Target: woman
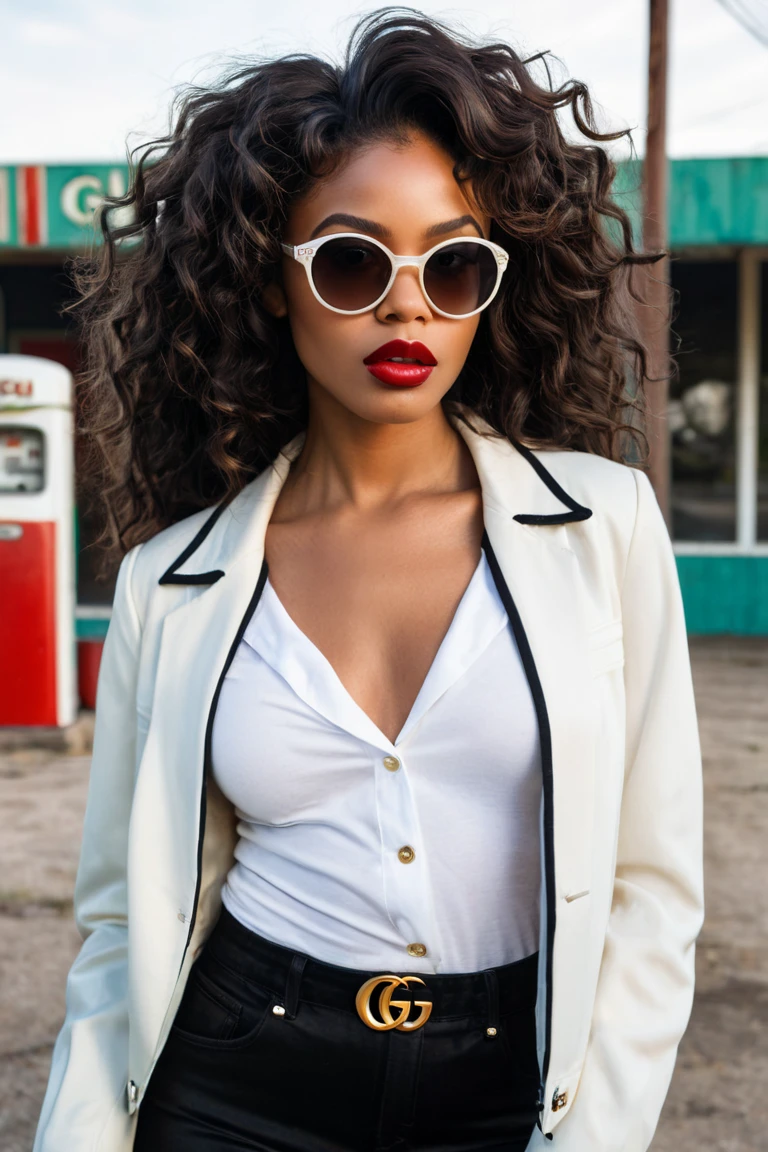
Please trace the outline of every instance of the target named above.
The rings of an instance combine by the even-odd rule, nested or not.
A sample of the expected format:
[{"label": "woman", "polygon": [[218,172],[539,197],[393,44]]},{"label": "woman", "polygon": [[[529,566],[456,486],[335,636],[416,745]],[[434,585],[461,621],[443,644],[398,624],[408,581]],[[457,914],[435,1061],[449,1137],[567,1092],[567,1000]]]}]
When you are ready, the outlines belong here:
[{"label": "woman", "polygon": [[[74,907],[84,943],[67,980],[67,1016],[56,1044],[34,1152],[403,1150],[641,1152],[649,1147],[692,1002],[694,942],[702,921],[700,756],[682,607],[669,538],[645,473],[620,461],[634,432],[627,377],[642,380],[646,360],[629,324],[627,275],[637,262],[626,218],[609,198],[613,171],[580,84],[548,90],[508,46],[469,44],[418,13],[384,10],[360,22],[342,69],[300,55],[245,67],[217,89],[188,96],[159,160],[135,172],[135,223],[118,228],[106,212],[101,266],[80,276],[85,337],[90,351],[89,420],[103,457],[98,476],[122,558],[100,675],[94,753]],[[591,144],[566,142],[555,115],[567,106]]]}]

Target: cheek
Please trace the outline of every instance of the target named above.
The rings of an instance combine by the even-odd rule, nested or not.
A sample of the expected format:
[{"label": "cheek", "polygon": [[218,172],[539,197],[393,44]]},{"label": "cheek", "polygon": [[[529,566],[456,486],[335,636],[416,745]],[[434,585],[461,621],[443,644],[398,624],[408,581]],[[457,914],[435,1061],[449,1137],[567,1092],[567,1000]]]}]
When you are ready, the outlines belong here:
[{"label": "cheek", "polygon": [[344,366],[348,369],[353,361],[358,362],[361,358],[360,348],[366,348],[370,342],[371,317],[369,313],[356,317],[345,317],[326,308],[315,299],[311,292],[288,294],[288,315],[291,332],[298,356],[307,371],[315,378],[322,381],[336,377],[339,369]]},{"label": "cheek", "polygon": [[479,326],[480,320],[480,314],[464,320],[448,321],[444,336],[444,342],[445,354],[450,357],[458,373],[467,357]]},{"label": "cheek", "polygon": [[478,330],[479,316],[461,320],[443,320],[428,326],[422,338],[438,360],[438,368],[432,377],[434,389],[442,395],[450,389],[463,370]]},{"label": "cheek", "polygon": [[302,349],[310,350],[314,346],[332,344],[337,321],[344,318],[324,307],[314,296],[302,272],[302,279],[293,277],[285,286],[289,322],[297,350],[302,356]]}]

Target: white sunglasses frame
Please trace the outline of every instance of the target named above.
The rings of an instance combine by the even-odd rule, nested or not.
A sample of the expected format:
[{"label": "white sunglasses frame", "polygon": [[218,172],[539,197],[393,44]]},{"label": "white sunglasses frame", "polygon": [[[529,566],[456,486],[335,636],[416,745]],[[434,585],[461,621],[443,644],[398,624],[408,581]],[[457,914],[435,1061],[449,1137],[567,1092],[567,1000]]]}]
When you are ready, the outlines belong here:
[{"label": "white sunglasses frame", "polygon": [[[382,243],[371,236],[354,232],[330,233],[311,242],[293,246],[281,242],[283,251],[303,266],[313,294],[322,305],[332,311],[345,316],[360,315],[377,307],[390,291],[400,267],[417,266],[419,270],[419,280],[422,292],[431,310],[448,319],[463,319],[473,316],[487,308],[498,292],[509,258],[508,253],[498,244],[480,237],[454,237],[443,240],[420,256],[397,256]],[[311,272],[311,265],[317,250],[328,241],[345,237],[361,239],[379,248],[389,257],[392,267],[388,283],[378,298],[366,307],[355,310],[344,310],[331,305],[321,297],[316,288]],[[435,305],[426,289],[424,281],[424,267],[431,256],[443,247],[462,242],[481,244],[492,251],[497,263],[497,276],[496,283],[488,299],[478,308],[470,312],[458,315],[444,312]]]}]

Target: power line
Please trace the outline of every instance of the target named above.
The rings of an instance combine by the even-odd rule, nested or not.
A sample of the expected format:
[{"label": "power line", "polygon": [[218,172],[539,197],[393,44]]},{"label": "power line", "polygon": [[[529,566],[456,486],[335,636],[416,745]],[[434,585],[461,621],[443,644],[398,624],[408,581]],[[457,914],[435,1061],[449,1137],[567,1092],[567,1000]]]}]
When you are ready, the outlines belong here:
[{"label": "power line", "polygon": [[763,0],[758,0],[750,6],[749,0],[718,0],[722,7],[727,11],[756,39],[768,48],[768,8]]}]

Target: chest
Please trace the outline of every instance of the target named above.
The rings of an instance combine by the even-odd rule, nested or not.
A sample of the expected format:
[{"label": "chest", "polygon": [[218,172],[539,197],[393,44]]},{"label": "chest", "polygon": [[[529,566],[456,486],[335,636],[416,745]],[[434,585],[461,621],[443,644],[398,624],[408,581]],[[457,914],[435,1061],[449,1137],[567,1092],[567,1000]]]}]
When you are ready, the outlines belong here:
[{"label": "chest", "polygon": [[[260,621],[239,648],[222,687],[212,732],[212,765],[220,788],[239,809],[262,827],[300,825],[339,830],[345,841],[378,840],[384,820],[398,844],[411,842],[401,823],[416,806],[425,819],[460,836],[468,823],[481,828],[503,811],[507,820],[526,796],[524,807],[540,789],[538,728],[533,702],[511,631],[494,621],[475,639],[462,628],[452,632],[453,643],[442,649],[413,710],[392,748],[337,681],[329,681],[309,645],[294,642],[285,632],[275,645],[274,616],[267,625]],[[397,756],[404,771],[385,771],[382,760]]]},{"label": "chest", "polygon": [[290,617],[327,660],[352,698],[391,741],[401,730],[479,561],[482,530],[482,511],[479,493],[471,492],[402,512],[373,517],[327,518],[285,523],[271,522],[266,531],[265,552],[271,584]]}]

